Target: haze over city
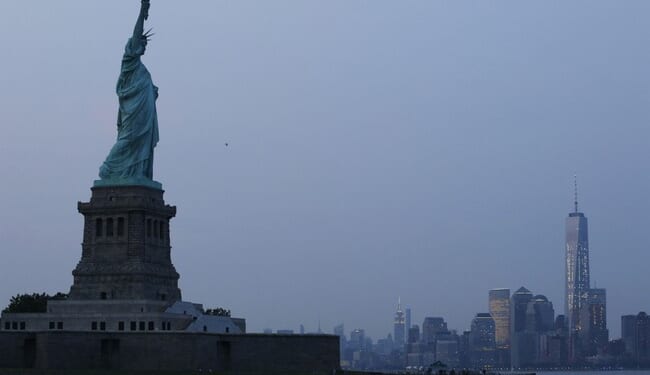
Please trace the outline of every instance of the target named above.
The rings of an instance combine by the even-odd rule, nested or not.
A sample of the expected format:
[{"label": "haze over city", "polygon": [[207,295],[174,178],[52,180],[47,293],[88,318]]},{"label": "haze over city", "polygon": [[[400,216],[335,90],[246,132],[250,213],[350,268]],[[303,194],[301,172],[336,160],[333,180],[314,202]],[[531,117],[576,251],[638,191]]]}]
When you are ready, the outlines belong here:
[{"label": "haze over city", "polygon": [[[158,107],[161,141],[157,149],[153,177],[164,185],[166,200],[179,208],[173,225],[172,254],[184,299],[227,308],[247,319],[249,331],[305,327],[309,332],[345,323],[346,329],[363,328],[375,339],[390,333],[398,296],[413,310],[413,323],[420,323],[425,316],[444,316],[451,329],[465,330],[476,312],[486,312],[488,289],[525,287],[550,299],[558,314],[564,311],[564,219],[573,208],[573,174],[578,174],[580,208],[589,218],[592,285],[607,288],[608,325],[612,339],[620,335],[620,316],[648,309],[650,300],[638,291],[647,283],[648,157],[650,110],[650,35],[647,20],[650,4],[642,1],[508,2],[393,2],[389,1],[273,2],[196,0],[189,5],[158,1],[152,10],[154,33],[144,60],[161,92]],[[133,21],[121,3],[73,1],[0,2],[0,42],[5,56],[0,70],[1,136],[0,141],[0,185],[1,302],[21,292],[67,292],[81,251],[82,216],[76,211],[78,201],[87,200],[99,167],[114,141],[117,100],[114,92],[120,60]]]}]

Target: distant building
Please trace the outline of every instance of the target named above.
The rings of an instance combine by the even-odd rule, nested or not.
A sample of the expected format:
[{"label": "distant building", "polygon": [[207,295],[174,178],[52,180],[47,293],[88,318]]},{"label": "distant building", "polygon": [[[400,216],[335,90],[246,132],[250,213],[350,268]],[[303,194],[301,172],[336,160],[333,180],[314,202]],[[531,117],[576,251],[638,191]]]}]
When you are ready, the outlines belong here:
[{"label": "distant building", "polygon": [[373,353],[372,352],[373,344],[370,338],[365,336],[365,331],[362,329],[355,329],[350,334],[350,338],[348,347],[346,350],[344,358],[350,361],[351,367],[358,369],[365,369],[372,366]]},{"label": "distant building", "polygon": [[556,331],[556,332],[560,333],[565,332],[567,327],[566,324],[566,320],[564,315],[561,314],[556,316],[555,323],[554,327]]},{"label": "distant building", "polygon": [[435,344],[436,338],[441,334],[448,334],[449,332],[447,324],[442,317],[425,317],[422,327],[422,340],[423,344],[427,345],[431,345]]},{"label": "distant building", "polygon": [[340,352],[341,358],[343,358],[344,352],[347,346],[347,341],[345,335],[344,328],[344,324],[342,323],[333,328],[333,334],[337,336],[339,336],[339,340]]},{"label": "distant building", "polygon": [[550,366],[561,363],[560,360],[563,356],[563,351],[567,348],[563,344],[564,337],[558,335],[555,326],[555,311],[552,303],[544,295],[537,295],[528,303],[527,320],[527,327],[526,332],[529,337],[534,337],[534,341],[527,343],[531,347],[525,348],[524,352],[529,353],[529,362],[528,367],[532,364],[539,366]]},{"label": "distant building", "polygon": [[553,305],[544,295],[537,295],[529,302],[529,306],[532,306],[533,315],[532,317],[532,321],[527,321],[530,331],[541,333],[546,333],[554,330],[555,326],[555,313]]},{"label": "distant building", "polygon": [[458,347],[460,367],[471,367],[470,358],[470,331],[463,331],[462,335],[459,336]]},{"label": "distant building", "polygon": [[390,334],[386,337],[388,338],[378,339],[375,346],[374,352],[381,355],[388,355],[392,352],[393,348],[393,342],[392,337]]},{"label": "distant building", "polygon": [[625,353],[632,354],[636,352],[635,340],[636,324],[637,315],[625,315],[621,317],[621,334],[625,347]]},{"label": "distant building", "polygon": [[420,330],[418,325],[416,324],[417,325],[412,325],[410,329],[409,328],[408,342],[411,343],[416,343],[420,341]]},{"label": "distant building", "polygon": [[645,365],[645,366],[650,365],[650,317],[645,312],[641,312],[637,315],[635,331],[635,358],[638,364]]},{"label": "distant building", "polygon": [[394,329],[393,338],[395,347],[400,351],[403,351],[405,342],[405,318],[404,313],[401,308],[401,301],[402,300],[398,299],[398,305],[394,320]]},{"label": "distant building", "polygon": [[[524,331],[526,327],[526,314],[528,303],[532,300],[533,296],[531,292],[527,289],[525,287],[521,287],[512,295],[511,300],[511,334],[514,335],[515,333]],[[511,340],[515,337],[511,337]]]},{"label": "distant building", "polygon": [[556,322],[553,304],[543,295],[533,295],[530,291],[522,287],[512,295],[511,302],[512,319],[511,326],[511,363],[513,368],[532,368],[550,366],[554,363],[559,364],[561,359],[565,357],[566,339],[562,333],[564,329],[556,330],[556,324],[563,325],[562,319]]},{"label": "distant building", "polygon": [[344,324],[342,323],[333,328],[333,334],[341,337],[345,337],[344,328]]},{"label": "distant building", "polygon": [[493,289],[489,291],[489,311],[495,323],[495,343],[498,348],[510,348],[510,289]]},{"label": "distant building", "polygon": [[580,339],[582,355],[587,357],[605,353],[609,342],[609,334],[606,323],[606,289],[589,289],[583,305],[581,309],[580,319],[581,323]]},{"label": "distant building", "polygon": [[[650,317],[645,312],[641,312],[634,316],[633,334],[630,335],[631,331],[624,332],[623,340],[626,341],[626,351],[630,354],[633,361],[640,367],[645,367],[650,366]],[[631,350],[628,351],[627,346],[628,341],[632,343]],[[626,317],[622,320],[626,323],[632,319]],[[628,329],[632,327],[622,327]]]},{"label": "distant building", "polygon": [[405,310],[405,327],[406,335],[405,340],[406,342],[410,342],[410,331],[412,322],[411,319],[411,308],[407,307]]},{"label": "distant building", "polygon": [[510,307],[511,309],[511,365],[515,368],[521,368],[523,363],[527,363],[529,361],[524,350],[529,346],[530,338],[526,333],[526,320],[528,307],[528,303],[532,300],[533,296],[531,292],[523,286],[512,295]]},{"label": "distant building", "polygon": [[564,315],[560,314],[555,318],[554,329],[555,334],[553,336],[549,345],[549,351],[548,356],[550,363],[556,366],[564,366],[568,360],[568,339],[569,337]]},{"label": "distant building", "polygon": [[650,367],[650,317],[644,312],[640,312],[636,315],[625,315],[621,317],[621,326],[622,340],[624,347],[625,357],[629,360],[637,367]]},{"label": "distant building", "polygon": [[348,347],[353,351],[357,351],[365,349],[366,342],[365,331],[362,329],[354,329],[350,334],[350,338],[348,343]]},{"label": "distant building", "polygon": [[444,339],[440,339],[436,341],[435,354],[436,360],[442,362],[450,367],[457,367],[460,365],[459,350],[459,339],[456,335],[452,335],[454,336]]},{"label": "distant building", "polygon": [[495,326],[495,322],[489,313],[480,313],[472,320],[469,339],[470,361],[473,367],[478,368],[491,368],[495,366],[496,362]]},{"label": "distant building", "polygon": [[588,221],[585,215],[578,210],[577,185],[576,189],[574,203],[574,212],[570,213],[566,220],[565,232],[566,236],[566,256],[565,261],[566,268],[565,291],[565,316],[567,320],[568,331],[570,336],[570,359],[574,361],[581,357],[579,344],[577,339],[580,335],[582,325],[580,321],[580,314],[582,306],[586,303],[586,300],[590,286],[589,252],[588,233]]}]

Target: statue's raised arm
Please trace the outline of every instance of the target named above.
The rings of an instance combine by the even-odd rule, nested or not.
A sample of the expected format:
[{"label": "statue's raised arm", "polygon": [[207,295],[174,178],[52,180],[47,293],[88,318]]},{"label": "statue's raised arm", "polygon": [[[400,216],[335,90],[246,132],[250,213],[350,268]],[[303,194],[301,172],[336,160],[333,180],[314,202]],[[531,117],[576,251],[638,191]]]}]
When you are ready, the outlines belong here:
[{"label": "statue's raised arm", "polygon": [[96,181],[96,185],[106,186],[115,185],[142,185],[160,188],[160,184],[153,181],[153,160],[154,148],[159,140],[156,106],[156,100],[158,96],[158,89],[153,83],[150,74],[142,62],[140,58],[145,52],[149,39],[153,34],[144,31],[144,22],[149,16],[150,0],[142,0],[140,12],[132,36],[127,43],[123,57],[121,71],[116,90],[119,100],[117,140],[100,169],[99,175],[102,180]]},{"label": "statue's raised arm", "polygon": [[140,12],[134,28],[133,34],[130,40],[132,47],[133,51],[142,51],[143,54],[150,37],[154,34],[150,34],[151,30],[146,33],[144,31],[144,21],[148,19],[149,15],[150,4],[150,0],[142,0],[141,5]]}]

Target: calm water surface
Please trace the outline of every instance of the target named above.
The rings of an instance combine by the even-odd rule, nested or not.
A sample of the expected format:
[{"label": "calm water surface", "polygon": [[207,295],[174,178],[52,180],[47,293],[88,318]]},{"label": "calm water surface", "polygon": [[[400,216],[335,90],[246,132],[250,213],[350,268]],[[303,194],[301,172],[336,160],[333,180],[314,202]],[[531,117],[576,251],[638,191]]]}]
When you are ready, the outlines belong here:
[{"label": "calm water surface", "polygon": [[610,374],[611,375],[650,375],[650,370],[633,370],[611,371],[592,371],[587,370],[583,371],[553,371],[555,372],[539,371],[535,373],[538,375],[587,375],[591,374],[606,375]]}]

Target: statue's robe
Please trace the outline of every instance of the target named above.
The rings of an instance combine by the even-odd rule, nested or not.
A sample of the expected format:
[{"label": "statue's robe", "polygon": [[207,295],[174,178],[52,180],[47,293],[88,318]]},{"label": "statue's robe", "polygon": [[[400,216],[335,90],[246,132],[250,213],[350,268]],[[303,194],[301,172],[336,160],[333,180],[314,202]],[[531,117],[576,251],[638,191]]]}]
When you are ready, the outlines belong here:
[{"label": "statue's robe", "polygon": [[159,139],[156,100],[158,96],[158,89],[153,83],[149,72],[141,61],[141,57],[144,53],[144,48],[130,39],[126,46],[122,62],[121,72],[117,85],[117,94],[119,98],[118,127],[117,140],[100,169],[100,177],[104,180],[125,180],[142,178],[153,179],[153,159],[154,149]]}]

